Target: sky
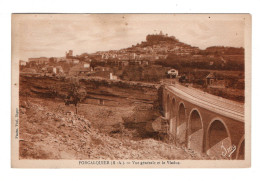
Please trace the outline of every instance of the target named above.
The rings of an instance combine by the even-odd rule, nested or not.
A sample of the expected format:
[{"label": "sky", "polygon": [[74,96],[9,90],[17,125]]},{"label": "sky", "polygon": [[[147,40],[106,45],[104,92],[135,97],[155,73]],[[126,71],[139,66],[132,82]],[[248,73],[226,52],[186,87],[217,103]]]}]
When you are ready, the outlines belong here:
[{"label": "sky", "polygon": [[83,53],[93,53],[97,51],[115,50],[129,47],[138,43],[145,41],[146,35],[158,33],[162,31],[170,36],[174,36],[182,42],[204,49],[210,46],[223,46],[244,47],[245,20],[245,16],[241,15],[215,15],[199,14],[195,15],[179,14],[105,14],[22,14],[15,14],[12,18],[12,50],[15,58],[26,61],[31,57],[60,57],[65,56],[65,52],[69,50],[73,50],[75,55]]}]

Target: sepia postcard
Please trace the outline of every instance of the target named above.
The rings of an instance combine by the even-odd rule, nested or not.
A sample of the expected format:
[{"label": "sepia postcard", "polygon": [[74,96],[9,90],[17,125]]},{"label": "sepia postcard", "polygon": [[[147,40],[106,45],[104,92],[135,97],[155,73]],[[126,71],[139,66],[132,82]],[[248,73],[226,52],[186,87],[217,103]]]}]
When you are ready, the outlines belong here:
[{"label": "sepia postcard", "polygon": [[251,166],[251,14],[246,14],[12,14],[12,88],[11,143],[12,147],[11,164],[12,168],[194,168],[198,167],[211,168],[245,168]]}]

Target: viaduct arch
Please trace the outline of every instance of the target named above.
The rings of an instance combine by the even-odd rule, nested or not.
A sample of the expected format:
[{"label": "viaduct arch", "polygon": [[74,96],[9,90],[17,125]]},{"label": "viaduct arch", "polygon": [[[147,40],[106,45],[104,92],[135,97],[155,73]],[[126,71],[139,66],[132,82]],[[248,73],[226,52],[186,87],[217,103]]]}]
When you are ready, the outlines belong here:
[{"label": "viaduct arch", "polygon": [[183,143],[185,143],[187,131],[187,124],[188,126],[186,119],[187,119],[186,116],[186,108],[184,103],[182,102],[179,103],[178,111],[177,128],[176,137],[178,142],[182,144]]},{"label": "viaduct arch", "polygon": [[[201,92],[201,91],[197,93],[195,90],[176,84],[174,85],[166,85],[163,90],[163,108],[164,116],[169,122],[169,132],[174,137],[175,143],[183,145],[195,151],[210,155],[220,159],[245,159],[244,122],[244,105],[238,103]],[[228,151],[226,155],[224,151]]]},{"label": "viaduct arch", "polygon": [[207,129],[206,142],[206,150],[208,155],[220,155],[225,156],[229,153],[226,153],[226,149],[227,149],[233,146],[232,145],[230,133],[227,126],[224,121],[220,118],[217,117],[217,118],[212,119]]},{"label": "viaduct arch", "polygon": [[189,119],[188,126],[189,124],[188,135],[188,148],[190,148],[196,151],[202,152],[203,150],[203,138],[204,130],[203,126],[202,117],[199,110],[197,108],[193,108],[190,113],[189,115]]}]

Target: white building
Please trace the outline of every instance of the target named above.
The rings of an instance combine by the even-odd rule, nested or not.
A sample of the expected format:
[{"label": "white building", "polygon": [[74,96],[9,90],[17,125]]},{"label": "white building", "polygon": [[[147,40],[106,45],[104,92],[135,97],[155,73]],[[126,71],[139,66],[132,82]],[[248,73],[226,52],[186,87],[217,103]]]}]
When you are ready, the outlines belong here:
[{"label": "white building", "polygon": [[83,67],[85,68],[89,68],[90,67],[90,63],[84,63]]},{"label": "white building", "polygon": [[79,60],[75,59],[73,60],[73,64],[78,64],[79,62]]},{"label": "white building", "polygon": [[27,62],[22,60],[20,60],[19,63],[21,66],[26,66]]}]

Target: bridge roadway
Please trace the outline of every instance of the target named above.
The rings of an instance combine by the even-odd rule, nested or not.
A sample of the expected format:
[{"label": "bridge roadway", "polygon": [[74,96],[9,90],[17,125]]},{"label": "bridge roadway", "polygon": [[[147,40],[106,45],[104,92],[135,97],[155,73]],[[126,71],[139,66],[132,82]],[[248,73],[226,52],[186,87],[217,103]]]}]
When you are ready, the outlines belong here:
[{"label": "bridge roadway", "polygon": [[171,90],[179,97],[193,103],[194,104],[204,108],[218,113],[237,120],[238,121],[244,122],[244,104],[219,97],[202,91],[191,87],[186,87],[181,85],[177,83],[173,84],[175,85],[168,85],[168,90],[171,91]]},{"label": "bridge roadway", "polygon": [[244,113],[244,104],[219,97],[194,88],[181,85],[178,83],[174,83],[164,82],[164,87],[163,92],[162,103],[164,115],[169,125],[168,131],[173,137],[176,143],[178,142],[185,145],[190,148],[200,152],[212,153],[219,156],[223,151],[221,144],[224,142],[225,147],[230,148],[235,148],[235,152],[232,156],[233,159],[244,159],[244,126],[245,122]]}]

